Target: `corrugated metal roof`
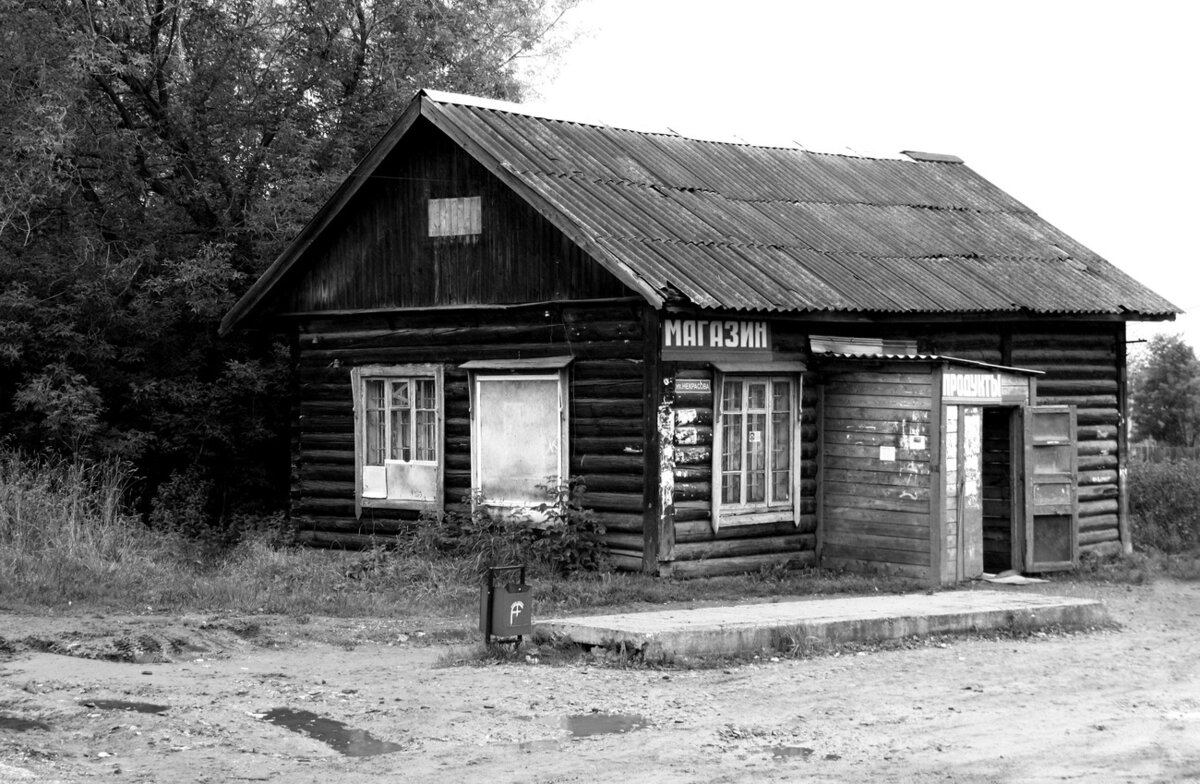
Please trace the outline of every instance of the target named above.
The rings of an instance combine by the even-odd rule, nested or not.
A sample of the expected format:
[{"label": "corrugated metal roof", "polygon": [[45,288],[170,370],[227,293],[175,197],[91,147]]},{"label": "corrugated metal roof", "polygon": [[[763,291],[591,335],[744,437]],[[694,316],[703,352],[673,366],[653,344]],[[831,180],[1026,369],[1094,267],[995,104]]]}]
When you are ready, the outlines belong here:
[{"label": "corrugated metal roof", "polygon": [[697,306],[735,310],[798,311],[963,312],[1011,311],[1167,315],[1178,309],[1061,232],[952,156],[911,152],[911,160],[880,159],[692,139],[670,133],[637,131],[542,116],[517,105],[431,92],[422,99],[436,104],[435,124],[467,135],[495,158],[494,164],[557,208],[598,246],[623,262],[626,269],[656,292],[679,292]]},{"label": "corrugated metal roof", "polygon": [[1127,318],[1166,318],[1180,310],[1069,237],[952,156],[912,152],[904,159],[810,152],[797,146],[773,147],[689,138],[670,131],[639,131],[557,117],[539,108],[430,91],[420,93],[397,123],[221,324],[224,331],[256,309],[343,209],[419,117],[425,117],[472,154],[625,283],[656,306],[680,295],[699,307],[730,310],[811,312],[1104,314]]}]

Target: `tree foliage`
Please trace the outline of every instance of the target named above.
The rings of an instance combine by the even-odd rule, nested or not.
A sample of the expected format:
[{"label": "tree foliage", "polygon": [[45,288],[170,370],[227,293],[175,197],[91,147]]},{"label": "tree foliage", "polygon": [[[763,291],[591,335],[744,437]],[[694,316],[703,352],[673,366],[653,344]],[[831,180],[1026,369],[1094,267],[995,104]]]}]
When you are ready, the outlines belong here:
[{"label": "tree foliage", "polygon": [[218,518],[270,498],[281,501],[286,480],[286,353],[262,336],[217,337],[217,321],[389,125],[421,86],[518,100],[527,58],[546,56],[564,42],[556,26],[568,0],[0,0],[0,431],[25,448],[121,456],[140,467],[147,510],[154,487],[171,477],[198,476],[190,485],[210,487],[207,510]]},{"label": "tree foliage", "polygon": [[1191,447],[1200,443],[1200,366],[1193,349],[1178,336],[1160,335],[1151,339],[1144,354],[1131,364],[1132,397],[1131,414],[1135,438],[1149,438],[1164,444]]}]

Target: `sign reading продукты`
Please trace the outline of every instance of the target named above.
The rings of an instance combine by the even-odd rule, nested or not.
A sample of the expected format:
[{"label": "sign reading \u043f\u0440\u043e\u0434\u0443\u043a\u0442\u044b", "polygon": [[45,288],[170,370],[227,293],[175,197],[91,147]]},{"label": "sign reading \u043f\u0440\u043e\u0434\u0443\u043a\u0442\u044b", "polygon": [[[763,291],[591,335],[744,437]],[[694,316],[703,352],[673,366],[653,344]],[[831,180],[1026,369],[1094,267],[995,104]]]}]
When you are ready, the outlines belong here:
[{"label": "sign reading \u043f\u0440\u043e\u0434\u0443\u043a\u0442\u044b", "polygon": [[942,377],[942,402],[1001,402],[1004,397],[1000,373],[945,372]]},{"label": "sign reading \u043f\u0440\u043e\u0434\u0443\u043a\u0442\u044b", "polygon": [[663,358],[680,358],[719,355],[769,355],[772,347],[770,326],[764,321],[689,319],[664,319],[662,331]]}]

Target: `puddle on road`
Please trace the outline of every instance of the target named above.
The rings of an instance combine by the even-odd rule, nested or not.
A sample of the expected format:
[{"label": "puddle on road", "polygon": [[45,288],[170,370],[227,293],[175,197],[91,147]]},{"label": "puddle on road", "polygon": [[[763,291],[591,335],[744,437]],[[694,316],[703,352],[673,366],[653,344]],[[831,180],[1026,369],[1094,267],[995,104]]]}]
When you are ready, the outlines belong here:
[{"label": "puddle on road", "polygon": [[766,750],[770,752],[773,759],[781,759],[796,758],[809,759],[814,753],[814,749],[806,747],[781,745],[779,746],[770,747]]},{"label": "puddle on road", "polygon": [[169,710],[169,706],[159,705],[149,703],[107,699],[82,701],[82,706],[103,710],[113,710],[130,711],[139,713],[154,714],[163,713]]},{"label": "puddle on road", "polygon": [[0,716],[0,730],[8,730],[16,732],[21,732],[33,730],[50,730],[50,726],[42,722],[12,717]]},{"label": "puddle on road", "polygon": [[613,714],[595,713],[568,716],[564,718],[563,723],[572,736],[577,738],[605,734],[619,734],[639,729],[646,726],[647,722],[642,716],[634,714]]},{"label": "puddle on road", "polygon": [[379,755],[401,751],[404,747],[399,744],[378,740],[365,731],[349,728],[342,722],[322,717],[309,711],[278,708],[267,712],[262,716],[266,721],[293,731],[305,734],[328,745],[345,756],[361,757]]}]

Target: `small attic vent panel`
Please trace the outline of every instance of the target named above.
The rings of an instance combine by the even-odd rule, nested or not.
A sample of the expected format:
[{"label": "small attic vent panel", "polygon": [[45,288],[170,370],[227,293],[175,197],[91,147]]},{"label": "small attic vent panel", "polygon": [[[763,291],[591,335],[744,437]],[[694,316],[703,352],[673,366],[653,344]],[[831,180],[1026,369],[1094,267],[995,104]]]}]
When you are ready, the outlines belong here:
[{"label": "small attic vent panel", "polygon": [[469,237],[481,234],[481,198],[477,196],[457,198],[433,198],[429,200],[428,213],[429,237]]},{"label": "small attic vent panel", "polygon": [[901,153],[914,161],[923,162],[940,163],[963,164],[965,160],[955,155],[937,153],[905,150]]}]

